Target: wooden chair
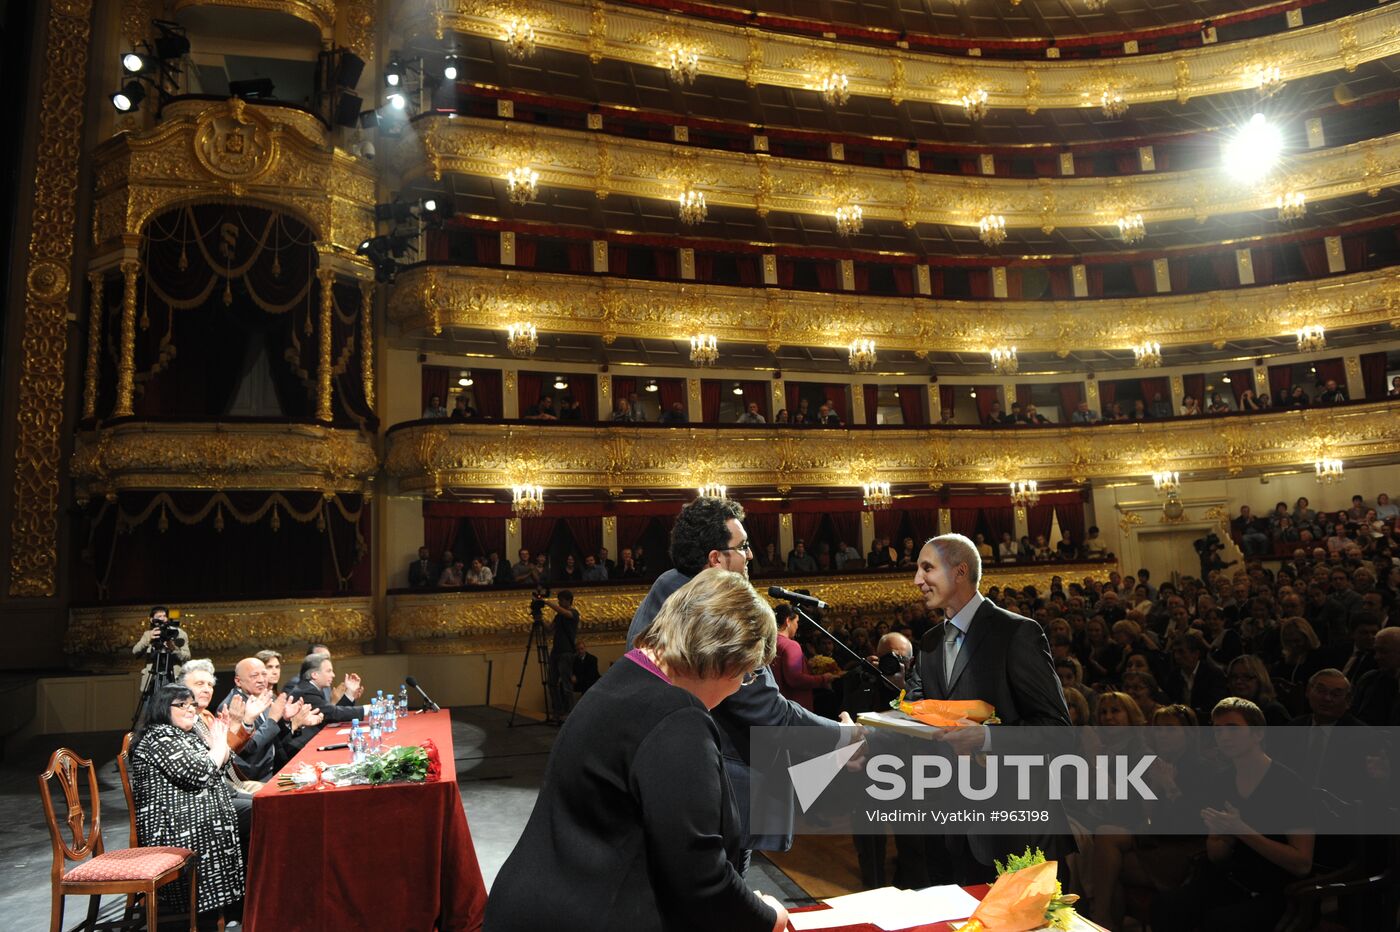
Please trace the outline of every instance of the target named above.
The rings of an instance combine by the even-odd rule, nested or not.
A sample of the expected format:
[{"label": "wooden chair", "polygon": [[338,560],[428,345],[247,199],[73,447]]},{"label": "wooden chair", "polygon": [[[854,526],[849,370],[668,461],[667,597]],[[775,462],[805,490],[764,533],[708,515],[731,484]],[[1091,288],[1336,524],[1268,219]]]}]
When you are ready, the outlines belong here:
[{"label": "wooden chair", "polygon": [[[65,897],[69,895],[90,896],[87,919],[78,928],[95,930],[125,923],[96,923],[102,894],[140,894],[145,896],[147,932],[157,932],[159,921],[156,891],[187,873],[190,889],[189,910],[190,932],[197,932],[196,894],[198,854],[187,849],[174,847],[131,848],[105,852],[101,831],[100,798],[96,770],[92,762],[63,747],[51,756],[47,770],[37,778],[53,847],[51,932],[62,932]],[[66,836],[58,821],[51,784],[56,779],[66,804]],[[91,809],[91,823],[82,799],[80,780],[85,770],[87,779],[88,804]],[[70,868],[68,861],[82,862]]]}]

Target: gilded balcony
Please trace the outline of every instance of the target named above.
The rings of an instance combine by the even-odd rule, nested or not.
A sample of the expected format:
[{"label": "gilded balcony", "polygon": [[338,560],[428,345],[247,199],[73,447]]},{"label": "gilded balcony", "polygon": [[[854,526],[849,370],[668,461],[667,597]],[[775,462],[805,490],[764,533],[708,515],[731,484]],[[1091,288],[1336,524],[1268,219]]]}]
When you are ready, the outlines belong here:
[{"label": "gilded balcony", "polygon": [[1353,463],[1400,454],[1400,421],[1393,401],[1245,416],[1183,418],[1157,422],[1028,428],[899,428],[799,429],[644,425],[580,427],[527,423],[460,423],[412,422],[389,430],[384,469],[400,492],[434,494],[450,489],[504,489],[525,480],[551,488],[643,491],[695,487],[698,477],[737,489],[852,488],[873,477],[906,488],[938,488],[951,483],[1002,483],[1017,479],[1072,483],[1145,476],[1166,467],[1204,477],[1308,466],[1323,455]]},{"label": "gilded balcony", "polygon": [[291,17],[313,26],[324,35],[329,36],[335,27],[337,8],[336,0],[175,0],[173,13],[183,21],[188,21],[192,11],[197,11],[201,14],[211,11],[217,14],[227,14],[233,11],[262,15],[273,14]]},{"label": "gilded balcony", "polygon": [[371,435],[355,430],[292,422],[166,422],[129,419],[78,434],[69,470],[79,501],[114,496],[125,491],[162,490],[250,490],[317,491],[324,493],[366,493],[379,466]]}]

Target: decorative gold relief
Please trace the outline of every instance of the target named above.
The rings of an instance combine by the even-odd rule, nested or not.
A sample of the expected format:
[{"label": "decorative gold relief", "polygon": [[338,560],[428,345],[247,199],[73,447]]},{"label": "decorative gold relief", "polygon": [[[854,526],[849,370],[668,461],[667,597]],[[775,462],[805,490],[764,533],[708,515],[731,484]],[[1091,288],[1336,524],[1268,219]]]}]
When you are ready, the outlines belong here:
[{"label": "decorative gold relief", "polygon": [[288,14],[311,24],[328,35],[333,28],[336,16],[336,0],[175,0],[174,9],[176,15],[189,8],[204,6],[240,7],[255,10],[268,10]]},{"label": "decorative gold relief", "polygon": [[379,465],[370,437],[357,431],[302,424],[224,424],[135,422],[121,424],[78,435],[70,467],[78,499],[113,495],[124,490],[181,489],[232,490],[308,490],[349,493],[366,491]]},{"label": "decorative gold relief", "polygon": [[1318,448],[1349,461],[1400,453],[1400,422],[1391,403],[1382,402],[1337,409],[1310,409],[1219,421],[1205,418],[1104,426],[1092,429],[1051,427],[1035,430],[832,430],[795,436],[766,429],[706,429],[694,425],[685,431],[639,432],[625,428],[482,424],[421,424],[390,432],[384,468],[401,492],[414,493],[453,488],[468,490],[509,487],[523,464],[533,468],[534,481],[547,487],[638,490],[688,488],[703,464],[713,464],[716,481],[742,475],[746,485],[778,488],[851,486],[853,449],[879,465],[880,478],[895,485],[1000,482],[1012,477],[1042,482],[1148,476],[1169,456],[1174,468],[1201,474],[1310,465]]},{"label": "decorative gold relief", "polygon": [[1322,324],[1329,330],[1389,324],[1400,306],[1400,285],[1387,269],[1308,282],[1233,290],[1205,295],[1161,295],[1149,299],[1040,301],[962,301],[917,297],[901,298],[862,296],[858,303],[843,295],[763,289],[533,273],[526,277],[504,270],[470,267],[422,267],[400,273],[387,306],[388,319],[407,333],[438,333],[441,327],[503,328],[524,313],[542,330],[601,336],[641,338],[694,332],[698,319],[720,340],[769,345],[845,347],[854,333],[876,340],[880,347],[921,352],[983,352],[995,342],[1016,345],[1019,351],[1068,353],[1077,349],[1130,348],[1123,342],[1134,334],[1148,333],[1165,348],[1289,334],[1304,324]]},{"label": "decorative gold relief", "polygon": [[339,0],[335,16],[344,29],[347,47],[366,62],[373,62],[375,53],[374,0]]},{"label": "decorative gold relief", "polygon": [[20,598],[51,598],[56,591],[59,477],[64,387],[64,373],[78,183],[91,21],[91,0],[66,0],[47,5],[43,69],[38,84],[38,119],[32,202],[25,211],[32,219],[27,255],[26,286],[20,331],[16,407],[21,413],[15,440],[14,503],[11,523],[9,595]]},{"label": "decorative gold relief", "polygon": [[[322,642],[338,656],[357,656],[370,646],[376,634],[373,607],[368,597],[333,598],[182,604],[179,623],[189,636],[197,656],[212,658],[219,667],[226,667],[261,650],[272,649],[284,652],[283,667],[290,667],[293,675],[306,644]],[[139,670],[145,660],[130,653],[131,645],[140,639],[147,625],[146,609],[139,606],[99,606],[72,609],[65,635],[64,650],[83,669],[114,672]]]}]

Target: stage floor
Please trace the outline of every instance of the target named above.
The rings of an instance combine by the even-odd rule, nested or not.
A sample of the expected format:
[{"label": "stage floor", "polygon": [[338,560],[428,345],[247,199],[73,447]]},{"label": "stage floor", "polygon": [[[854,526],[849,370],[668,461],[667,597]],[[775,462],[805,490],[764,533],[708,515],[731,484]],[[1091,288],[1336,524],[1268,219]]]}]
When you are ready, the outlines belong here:
[{"label": "stage floor", "polygon": [[[43,930],[49,927],[51,851],[36,780],[54,749],[62,743],[98,764],[102,794],[103,835],[109,848],[125,848],[128,843],[128,816],[115,760],[121,741],[120,731],[35,738],[27,747],[13,752],[0,767],[0,823],[8,827],[0,839],[0,912],[5,930]],[[545,765],[557,728],[534,724],[509,728],[509,711],[479,706],[452,709],[453,735],[460,791],[482,871],[488,887],[518,840],[534,804]],[[807,895],[804,890],[763,857],[756,856],[747,878],[751,887],[792,904]],[[86,912],[85,898],[69,898],[65,914],[65,928],[75,924]],[[104,898],[103,919],[119,915],[123,897]]]}]

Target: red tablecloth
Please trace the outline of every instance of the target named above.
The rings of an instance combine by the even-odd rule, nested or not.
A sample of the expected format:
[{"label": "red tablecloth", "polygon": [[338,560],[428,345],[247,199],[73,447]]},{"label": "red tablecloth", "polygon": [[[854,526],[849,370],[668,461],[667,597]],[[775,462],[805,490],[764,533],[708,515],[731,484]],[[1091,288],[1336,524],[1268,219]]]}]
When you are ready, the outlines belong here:
[{"label": "red tablecloth", "polygon": [[[385,744],[405,746],[432,739],[441,754],[441,780],[434,783],[279,791],[275,778],[255,797],[244,926],[251,932],[345,932],[370,929],[403,932],[457,932],[481,928],[486,893],[456,781],[449,712],[414,714],[401,721],[397,733],[385,736]],[[349,750],[318,752],[316,747],[348,741],[335,733],[342,725],[328,725],[284,768],[287,772],[318,760],[333,764],[349,762]]]}]

